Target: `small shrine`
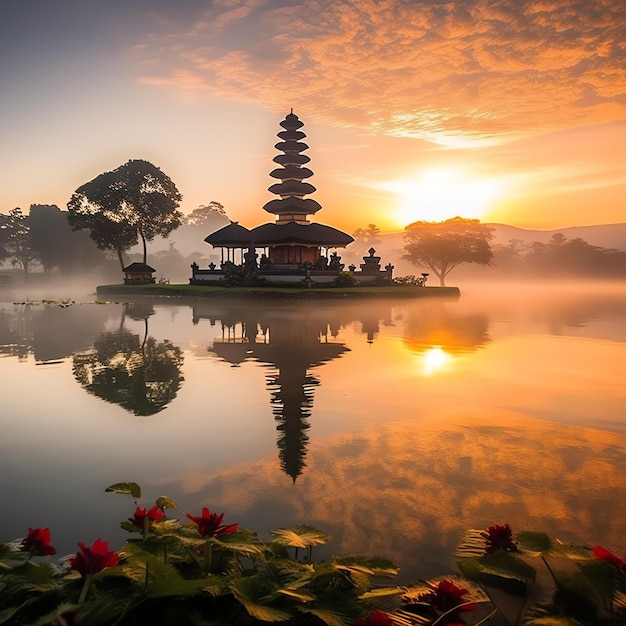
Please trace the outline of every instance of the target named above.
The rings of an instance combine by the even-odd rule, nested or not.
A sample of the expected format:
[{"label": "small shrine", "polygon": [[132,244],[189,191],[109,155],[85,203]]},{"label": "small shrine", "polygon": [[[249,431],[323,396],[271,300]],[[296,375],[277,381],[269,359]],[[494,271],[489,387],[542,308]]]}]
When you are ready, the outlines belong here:
[{"label": "small shrine", "polygon": [[[307,136],[301,129],[304,124],[292,110],[279,125],[283,128],[277,135],[280,140],[274,147],[281,152],[272,159],[279,166],[269,173],[277,181],[267,189],[277,197],[264,204],[263,209],[276,217],[275,221],[249,229],[233,221],[226,226],[208,235],[204,241],[221,250],[221,263],[219,267],[212,263],[206,270],[193,263],[190,284],[222,283],[237,284],[256,282],[271,284],[334,284],[345,268],[337,249],[344,248],[354,241],[353,237],[331,226],[313,222],[308,219],[323,207],[309,196],[317,190],[308,180],[314,172],[306,166],[311,160],[304,152],[310,147],[302,141]],[[379,262],[375,271],[370,257],[381,260],[372,253],[364,262],[359,273],[354,265],[349,267],[349,274],[354,277],[354,283],[392,282],[392,265],[381,271]]]},{"label": "small shrine", "polygon": [[156,281],[152,274],[157,270],[144,263],[139,262],[135,262],[123,268],[123,271],[125,275],[124,284],[154,284]]}]

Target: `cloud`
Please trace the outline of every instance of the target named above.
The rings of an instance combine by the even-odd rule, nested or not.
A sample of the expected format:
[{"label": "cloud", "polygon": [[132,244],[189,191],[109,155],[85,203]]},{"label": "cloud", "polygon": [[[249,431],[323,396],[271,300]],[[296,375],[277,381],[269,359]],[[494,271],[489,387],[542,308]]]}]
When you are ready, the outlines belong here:
[{"label": "cloud", "polygon": [[419,0],[312,0],[308,1],[224,0],[214,3],[190,29],[151,35],[137,51],[146,63],[143,80],[191,90],[201,87],[223,96],[258,102],[280,111],[292,106],[309,120],[372,130],[387,134],[420,137],[444,143],[460,139],[485,140],[624,118],[626,105],[626,6],[622,0],[594,0],[577,2],[508,0],[473,0],[450,2]]}]

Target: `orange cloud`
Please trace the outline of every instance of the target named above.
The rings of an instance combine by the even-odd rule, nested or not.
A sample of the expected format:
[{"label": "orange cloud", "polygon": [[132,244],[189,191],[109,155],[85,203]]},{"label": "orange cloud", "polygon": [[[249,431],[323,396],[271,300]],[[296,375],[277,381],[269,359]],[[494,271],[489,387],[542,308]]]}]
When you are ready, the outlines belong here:
[{"label": "orange cloud", "polygon": [[315,1],[289,0],[278,4],[264,0],[224,0],[212,4],[199,21],[186,31],[156,34],[134,50],[148,63],[142,80],[195,89],[202,87],[224,96],[259,102],[281,111],[290,105],[309,120],[363,128],[388,134],[420,137],[445,143],[459,137],[488,140],[500,137],[622,119],[626,109],[625,27],[626,7],[622,0],[595,0],[585,3],[474,0],[440,3],[412,0]]}]

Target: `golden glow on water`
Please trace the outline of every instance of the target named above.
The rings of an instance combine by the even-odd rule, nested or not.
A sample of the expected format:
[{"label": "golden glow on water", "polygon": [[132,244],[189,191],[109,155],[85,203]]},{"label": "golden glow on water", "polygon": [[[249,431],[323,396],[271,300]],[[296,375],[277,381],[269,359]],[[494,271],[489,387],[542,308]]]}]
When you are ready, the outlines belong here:
[{"label": "golden glow on water", "polygon": [[[433,299],[340,303],[254,304],[229,303],[157,304],[148,317],[146,346],[172,345],[151,361],[141,348],[146,325],[135,308],[135,319],[119,305],[48,310],[29,309],[27,319],[0,314],[0,337],[9,356],[0,360],[0,376],[3,381],[3,436],[0,445],[0,493],[12,494],[7,541],[37,525],[69,529],[57,548],[68,553],[77,541],[106,537],[112,542],[126,538],[112,530],[130,514],[123,501],[104,495],[105,485],[131,479],[144,487],[143,507],[162,493],[174,498],[185,511],[205,506],[226,511],[228,518],[261,532],[294,523],[310,523],[331,533],[333,552],[371,552],[392,557],[411,576],[424,576],[445,566],[463,529],[508,521],[513,527],[541,529],[563,537],[625,547],[623,535],[626,506],[615,494],[626,492],[626,434],[623,365],[626,361],[626,296],[613,289],[606,295],[525,292],[518,299],[492,290],[489,298],[470,290],[457,301]],[[166,389],[166,402],[150,415],[133,414],[127,373],[146,362],[144,390]],[[180,348],[179,387],[165,386],[166,356]],[[85,379],[77,376],[86,362],[94,365]],[[76,517],[75,502],[89,502]],[[115,343],[124,340],[131,358]],[[105,386],[94,383],[106,371]]]},{"label": "golden glow on water", "polygon": [[451,362],[452,358],[450,355],[443,351],[440,346],[435,346],[423,352],[425,353],[421,356],[422,366],[422,374],[429,376],[442,370]]}]

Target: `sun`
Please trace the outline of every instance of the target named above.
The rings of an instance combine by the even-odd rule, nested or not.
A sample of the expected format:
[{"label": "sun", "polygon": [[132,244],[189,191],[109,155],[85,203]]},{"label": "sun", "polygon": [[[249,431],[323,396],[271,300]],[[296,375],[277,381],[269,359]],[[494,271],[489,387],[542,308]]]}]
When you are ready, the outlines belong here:
[{"label": "sun", "polygon": [[500,194],[501,186],[497,180],[472,176],[460,169],[446,168],[438,168],[425,170],[410,178],[386,182],[381,187],[398,195],[398,203],[394,213],[394,220],[403,227],[415,221],[441,221],[458,216],[468,218],[482,218]]}]

